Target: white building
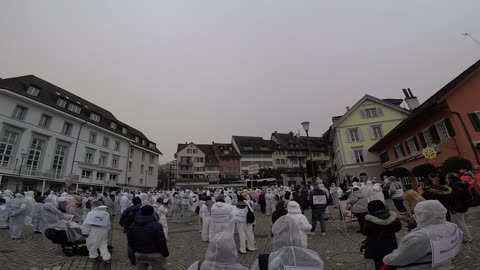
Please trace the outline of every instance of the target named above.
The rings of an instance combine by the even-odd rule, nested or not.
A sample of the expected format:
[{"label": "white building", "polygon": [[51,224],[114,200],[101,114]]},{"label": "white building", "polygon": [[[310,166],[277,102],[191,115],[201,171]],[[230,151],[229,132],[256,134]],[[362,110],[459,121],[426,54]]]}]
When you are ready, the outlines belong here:
[{"label": "white building", "polygon": [[[98,190],[123,188],[132,189],[156,187],[158,170],[158,157],[160,153],[153,142],[149,141],[142,133],[119,121],[110,112],[67,91],[34,76],[30,75],[21,77],[0,80],[0,189],[21,190],[37,190],[41,191],[71,189],[94,189]],[[139,156],[129,158],[130,149],[138,150]],[[141,153],[145,153],[146,158],[142,159]],[[130,166],[132,171],[126,172]],[[143,165],[144,171],[140,170]]]}]

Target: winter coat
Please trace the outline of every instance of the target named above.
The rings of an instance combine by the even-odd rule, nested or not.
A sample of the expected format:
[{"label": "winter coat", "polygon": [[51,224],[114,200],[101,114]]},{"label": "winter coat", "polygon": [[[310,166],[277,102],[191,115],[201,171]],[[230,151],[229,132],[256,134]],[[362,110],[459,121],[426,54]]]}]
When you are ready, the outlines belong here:
[{"label": "winter coat", "polygon": [[161,253],[163,257],[169,257],[169,252],[165,236],[163,230],[162,225],[152,216],[142,216],[140,215],[135,217],[135,221],[134,223],[127,232],[127,236],[129,248],[131,248],[133,252],[144,253]]},{"label": "winter coat", "polygon": [[389,194],[391,198],[395,200],[399,200],[403,199],[403,186],[401,182],[397,181],[392,181],[389,185]]},{"label": "winter coat", "polygon": [[275,210],[272,214],[272,224],[274,224],[280,217],[288,214],[288,213],[287,209],[281,208],[283,209]]},{"label": "winter coat", "polygon": [[395,266],[397,270],[420,270],[427,269],[444,270],[451,269],[451,261],[447,261],[440,265],[432,269],[432,256],[431,241],[441,240],[456,233],[462,235],[462,233],[456,225],[445,220],[446,210],[439,201],[433,200],[426,200],[428,201],[419,202],[414,209],[417,223],[417,228],[413,230],[400,241],[398,248],[383,258],[383,262],[388,265]]},{"label": "winter coat", "polygon": [[364,257],[368,259],[382,259],[386,255],[390,253],[397,248],[397,241],[395,233],[401,230],[402,226],[395,212],[389,211],[391,212],[383,212],[376,214],[367,214],[365,218],[365,224],[363,234],[367,236]]},{"label": "winter coat", "polygon": [[352,205],[352,213],[364,213],[368,212],[368,197],[365,191],[361,189],[354,191],[350,194],[350,195],[347,201],[348,204]]},{"label": "winter coat", "polygon": [[469,185],[469,184],[463,181],[456,181],[452,186],[452,196],[451,207],[450,209],[453,214],[457,213],[463,213],[467,212],[469,207],[468,205],[467,198],[470,186]]},{"label": "winter coat", "polygon": [[[449,187],[441,185],[432,185],[424,190],[424,192],[421,196],[426,200],[438,200],[448,211],[451,207],[452,201],[452,189]],[[450,214],[447,210],[447,220],[450,221]]]},{"label": "winter coat", "polygon": [[[308,197],[310,207],[312,208],[310,209],[326,209],[327,205],[328,198],[328,194],[323,190],[319,188],[314,188],[310,193]],[[325,196],[325,200],[326,204],[314,204],[313,196]]]}]

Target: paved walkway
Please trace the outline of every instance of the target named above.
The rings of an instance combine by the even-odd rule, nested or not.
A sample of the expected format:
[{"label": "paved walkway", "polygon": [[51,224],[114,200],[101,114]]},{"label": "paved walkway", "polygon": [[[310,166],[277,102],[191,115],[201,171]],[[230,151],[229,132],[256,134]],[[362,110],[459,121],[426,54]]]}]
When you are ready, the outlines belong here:
[{"label": "paved walkway", "polygon": [[[126,248],[127,244],[125,235],[117,224],[118,216],[113,219],[114,227],[112,231],[112,244],[114,248],[112,252],[112,264],[106,265],[102,262],[94,262],[85,257],[67,257],[62,254],[59,246],[52,244],[41,236],[32,232],[31,228],[26,228],[24,239],[15,241],[9,239],[7,230],[0,230],[0,269],[57,270],[112,269],[134,269],[128,262]],[[337,218],[338,214],[332,208],[333,216],[327,223],[327,236],[323,237],[319,235],[309,236],[309,247],[319,253],[325,263],[325,269],[373,269],[372,262],[364,259],[359,251],[360,243],[364,237],[354,232],[359,228],[357,223],[348,223],[346,226]],[[197,230],[196,220],[198,216],[193,216],[193,225],[168,224],[170,228],[169,237],[169,249],[171,255],[168,259],[168,269],[186,269],[195,261],[203,258],[208,244],[201,241],[200,235]],[[461,253],[455,260],[455,269],[480,269],[480,214],[480,206],[468,212],[467,221],[475,239],[474,243],[465,245]],[[270,218],[257,213],[257,225],[255,229],[255,234],[257,251],[240,256],[240,260],[243,265],[250,267],[259,254],[271,252]],[[405,229],[397,235],[399,240],[406,233]]]}]

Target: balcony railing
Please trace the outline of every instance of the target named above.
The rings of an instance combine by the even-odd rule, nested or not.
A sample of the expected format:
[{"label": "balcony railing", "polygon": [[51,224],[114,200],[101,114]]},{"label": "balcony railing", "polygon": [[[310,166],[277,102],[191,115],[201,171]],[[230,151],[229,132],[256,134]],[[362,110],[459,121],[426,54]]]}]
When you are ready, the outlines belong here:
[{"label": "balcony railing", "polygon": [[63,179],[68,178],[68,175],[63,172],[63,170],[52,170],[54,169],[41,170],[33,167],[29,167],[25,165],[21,166],[17,165],[18,166],[10,165],[8,166],[0,166],[0,171],[10,174],[14,175],[23,176],[31,176],[47,178],[59,179]]}]

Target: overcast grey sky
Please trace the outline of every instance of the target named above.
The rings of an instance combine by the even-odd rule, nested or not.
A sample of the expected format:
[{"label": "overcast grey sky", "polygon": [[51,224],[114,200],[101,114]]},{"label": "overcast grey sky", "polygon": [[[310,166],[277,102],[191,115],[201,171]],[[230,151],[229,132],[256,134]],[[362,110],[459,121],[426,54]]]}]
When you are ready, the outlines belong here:
[{"label": "overcast grey sky", "polygon": [[382,98],[403,98],[402,88],[409,87],[423,101],[477,60],[480,55],[480,47],[460,33],[469,31],[480,40],[480,1],[329,1],[228,1],[74,1],[16,1],[0,1],[0,74],[2,78],[33,74],[64,88],[111,111],[121,120],[143,131],[163,152],[162,162],[172,160],[178,142],[194,141],[200,143],[229,142],[232,135],[257,135],[268,139],[272,131],[286,132],[301,129],[300,122],[311,121],[311,134],[319,136],[329,128],[331,116],[343,114],[346,106],[354,103],[366,93]]}]

